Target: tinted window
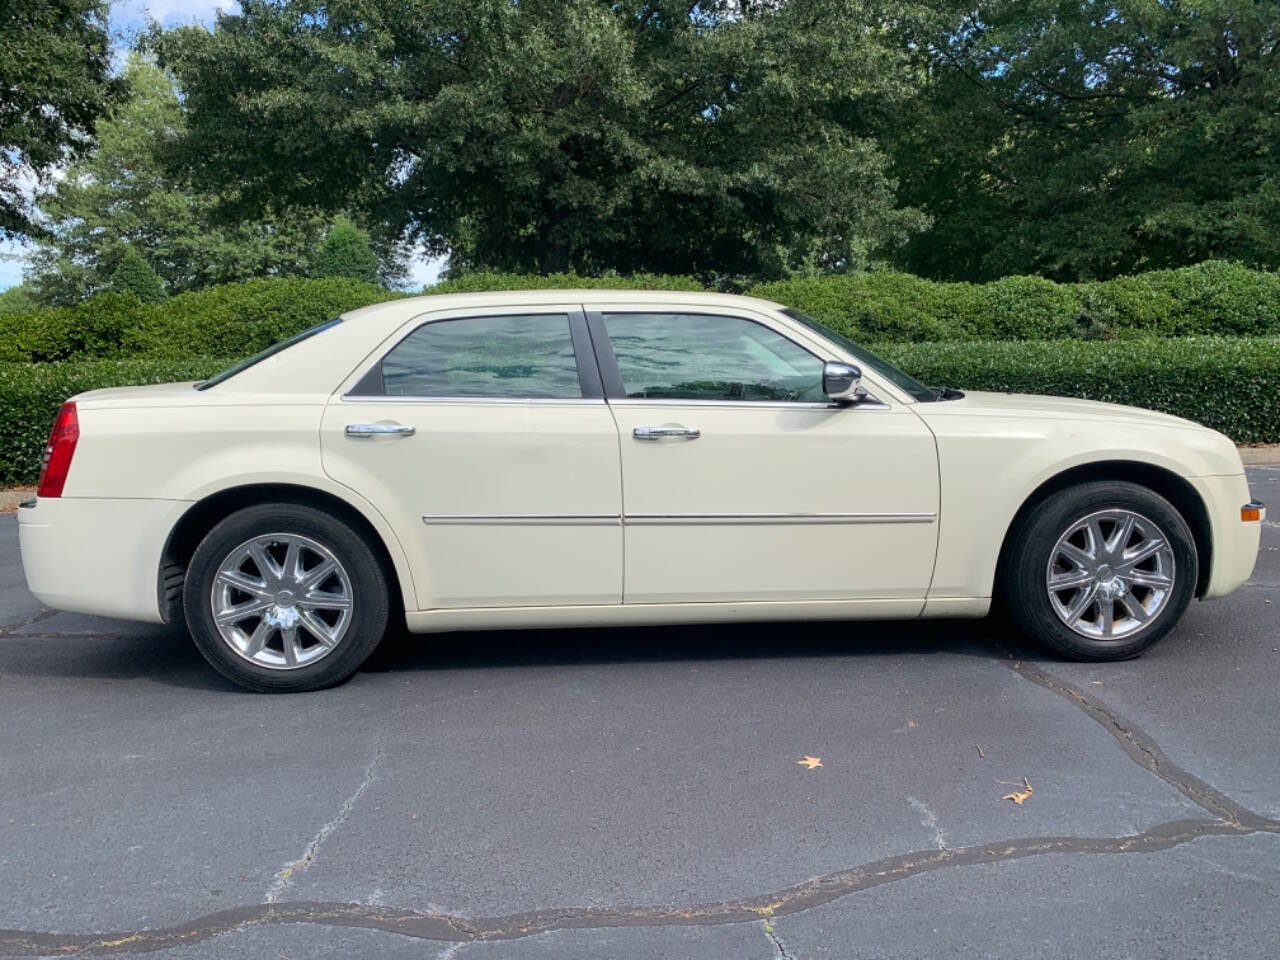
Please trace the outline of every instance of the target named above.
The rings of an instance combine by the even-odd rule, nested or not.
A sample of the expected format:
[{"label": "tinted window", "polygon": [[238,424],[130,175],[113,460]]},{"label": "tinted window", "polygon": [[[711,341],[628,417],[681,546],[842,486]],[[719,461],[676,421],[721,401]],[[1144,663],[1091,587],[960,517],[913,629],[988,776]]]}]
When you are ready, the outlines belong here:
[{"label": "tinted window", "polygon": [[609,313],[603,318],[618,361],[627,398],[660,398],[749,401],[825,401],[823,390],[823,361],[766,326],[736,317],[688,314]]},{"label": "tinted window", "polygon": [[381,362],[386,395],[434,397],[576,398],[582,396],[567,314],[481,317],[439,321],[424,324],[399,343]]}]

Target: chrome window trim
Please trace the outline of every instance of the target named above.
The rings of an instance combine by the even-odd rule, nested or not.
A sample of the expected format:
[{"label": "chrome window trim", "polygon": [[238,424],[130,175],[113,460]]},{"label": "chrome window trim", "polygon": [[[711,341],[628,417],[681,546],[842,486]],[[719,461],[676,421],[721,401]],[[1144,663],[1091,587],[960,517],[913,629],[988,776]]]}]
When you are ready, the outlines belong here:
[{"label": "chrome window trim", "polygon": [[872,395],[868,395],[869,399],[857,403],[843,404],[832,402],[798,401],[767,401],[654,398],[627,398],[611,399],[607,401],[612,405],[642,406],[647,405],[668,407],[677,406],[695,406],[755,408],[844,410],[849,409],[888,410],[893,408]]},{"label": "chrome window trim", "polygon": [[594,526],[753,525],[868,524],[932,523],[938,518],[936,512],[910,513],[881,512],[877,513],[728,513],[626,514],[621,516],[608,514],[432,514],[421,517],[425,525],[468,525],[535,526],[553,525]]},{"label": "chrome window trim", "polygon": [[427,397],[412,395],[360,395],[346,394],[339,397],[342,402],[437,404],[520,405],[562,405],[605,404],[604,398],[535,398],[513,397],[471,397],[461,396],[439,397]]}]

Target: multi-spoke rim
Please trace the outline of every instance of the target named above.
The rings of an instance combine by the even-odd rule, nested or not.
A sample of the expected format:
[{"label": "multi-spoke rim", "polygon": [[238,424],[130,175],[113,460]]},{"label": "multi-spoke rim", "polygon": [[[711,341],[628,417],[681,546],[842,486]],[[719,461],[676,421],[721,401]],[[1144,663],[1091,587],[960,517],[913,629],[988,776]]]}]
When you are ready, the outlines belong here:
[{"label": "multi-spoke rim", "polygon": [[214,621],[222,640],[239,656],[256,665],[279,670],[291,670],[310,665],[334,651],[350,626],[353,609],[353,593],[350,578],[341,563],[327,547],[305,536],[289,533],[268,533],[245,541],[226,556],[216,571],[211,596]]},{"label": "multi-spoke rim", "polygon": [[1118,640],[1145,628],[1162,612],[1172,594],[1176,575],[1174,556],[1168,536],[1149,518],[1127,509],[1110,509],[1092,513],[1074,522],[1058,540],[1051,553],[1046,574],[1046,586],[1051,604],[1060,620],[1076,633],[1094,640]]}]

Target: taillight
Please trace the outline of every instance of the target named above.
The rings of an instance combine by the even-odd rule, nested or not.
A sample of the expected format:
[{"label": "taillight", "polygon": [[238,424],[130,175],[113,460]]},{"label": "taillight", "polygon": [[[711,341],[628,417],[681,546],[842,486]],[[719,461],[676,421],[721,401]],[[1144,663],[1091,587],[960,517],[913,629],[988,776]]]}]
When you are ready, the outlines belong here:
[{"label": "taillight", "polygon": [[56,498],[61,496],[79,436],[78,418],[75,402],[66,402],[61,407],[53,427],[43,458],[41,472],[37,487],[37,497]]}]

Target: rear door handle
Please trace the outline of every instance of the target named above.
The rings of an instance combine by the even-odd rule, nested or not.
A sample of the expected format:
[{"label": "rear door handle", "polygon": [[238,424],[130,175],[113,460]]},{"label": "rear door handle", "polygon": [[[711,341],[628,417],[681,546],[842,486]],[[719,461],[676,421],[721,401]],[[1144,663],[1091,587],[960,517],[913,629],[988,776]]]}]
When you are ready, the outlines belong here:
[{"label": "rear door handle", "polygon": [[660,426],[638,426],[633,429],[633,436],[637,439],[642,440],[655,441],[667,438],[673,438],[693,440],[700,437],[700,431],[695,428],[691,428],[680,425],[662,425]]},{"label": "rear door handle", "polygon": [[366,438],[385,435],[394,436],[412,436],[416,431],[416,427],[394,423],[373,423],[369,424],[348,424],[345,428],[345,435],[354,438]]}]

